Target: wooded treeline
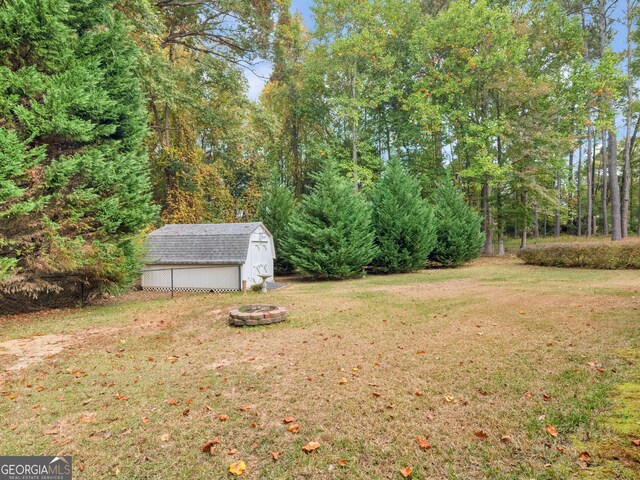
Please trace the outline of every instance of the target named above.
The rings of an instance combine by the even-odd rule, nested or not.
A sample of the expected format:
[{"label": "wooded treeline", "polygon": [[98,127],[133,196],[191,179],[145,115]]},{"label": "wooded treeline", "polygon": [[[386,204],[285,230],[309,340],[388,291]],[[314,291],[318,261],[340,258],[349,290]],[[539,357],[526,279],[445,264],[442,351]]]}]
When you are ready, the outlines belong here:
[{"label": "wooded treeline", "polygon": [[[640,123],[637,100],[640,60],[637,0],[544,1],[316,0],[312,30],[306,28],[287,0],[1,0],[0,5],[0,275],[4,295],[61,290],[67,280],[89,285],[125,284],[139,251],[139,234],[159,223],[235,222],[260,218],[273,177],[299,201],[313,189],[315,175],[329,159],[360,193],[369,193],[391,159],[397,159],[420,184],[422,195],[429,199],[442,179],[452,179],[470,205],[482,213],[486,254],[502,254],[504,236],[519,236],[524,247],[528,235],[640,235],[640,165],[636,139]],[[249,100],[244,72],[261,59],[268,59],[274,67],[258,102]],[[625,49],[612,50],[615,31],[627,39]]]}]

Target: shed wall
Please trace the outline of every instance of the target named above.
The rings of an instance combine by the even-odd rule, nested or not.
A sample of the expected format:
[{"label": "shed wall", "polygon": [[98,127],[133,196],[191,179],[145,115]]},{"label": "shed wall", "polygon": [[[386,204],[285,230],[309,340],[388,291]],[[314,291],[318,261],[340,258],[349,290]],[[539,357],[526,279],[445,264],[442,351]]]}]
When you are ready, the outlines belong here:
[{"label": "shed wall", "polygon": [[240,291],[240,273],[241,265],[179,265],[151,264],[146,266],[143,271],[141,283],[143,290],[170,290],[172,283],[172,269],[173,271],[173,289],[179,291]]}]

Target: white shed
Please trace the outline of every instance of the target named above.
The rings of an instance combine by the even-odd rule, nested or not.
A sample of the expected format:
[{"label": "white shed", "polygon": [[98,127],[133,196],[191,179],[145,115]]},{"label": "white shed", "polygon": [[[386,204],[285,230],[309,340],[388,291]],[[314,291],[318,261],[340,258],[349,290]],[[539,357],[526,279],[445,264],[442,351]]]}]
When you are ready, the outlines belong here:
[{"label": "white shed", "polygon": [[145,244],[147,251],[142,278],[142,288],[150,290],[223,291],[237,291],[241,289],[243,280],[247,281],[247,287],[261,283],[262,279],[259,275],[273,275],[273,261],[276,256],[272,235],[260,221],[252,223],[222,224],[171,224],[154,231],[148,235]]}]

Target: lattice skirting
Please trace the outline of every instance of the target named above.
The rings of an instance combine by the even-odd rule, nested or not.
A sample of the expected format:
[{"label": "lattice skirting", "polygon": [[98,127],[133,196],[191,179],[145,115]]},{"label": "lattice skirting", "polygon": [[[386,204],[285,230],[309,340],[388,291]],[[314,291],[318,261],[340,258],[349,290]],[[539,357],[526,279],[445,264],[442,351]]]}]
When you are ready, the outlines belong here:
[{"label": "lattice skirting", "polygon": [[[193,288],[189,287],[174,287],[173,292],[191,292],[206,293],[210,292],[221,293],[237,292],[240,290],[237,288],[217,288],[197,287]],[[156,287],[152,286],[146,286],[141,289],[147,291],[162,291],[171,292],[171,287],[159,286]]]}]

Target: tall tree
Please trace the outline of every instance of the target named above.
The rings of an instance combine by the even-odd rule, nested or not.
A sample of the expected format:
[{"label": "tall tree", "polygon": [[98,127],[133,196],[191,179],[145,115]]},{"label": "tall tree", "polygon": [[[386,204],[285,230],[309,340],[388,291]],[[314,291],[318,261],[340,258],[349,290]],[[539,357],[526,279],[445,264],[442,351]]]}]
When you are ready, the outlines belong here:
[{"label": "tall tree", "polygon": [[420,182],[405,171],[399,159],[395,158],[389,162],[382,177],[374,185],[371,193],[372,213],[372,221],[378,253],[373,263],[382,271],[387,273],[412,271],[424,268],[427,258],[435,245],[435,226],[431,209],[421,195]]},{"label": "tall tree", "polygon": [[362,195],[354,192],[352,184],[340,176],[332,161],[328,160],[317,175],[316,182],[310,193],[303,198],[299,210],[290,223],[283,247],[294,266],[305,276],[328,279],[350,278],[361,275],[363,266],[368,265],[375,256],[377,249],[374,243],[374,234],[371,225],[371,214],[369,206]]},{"label": "tall tree", "polygon": [[0,288],[3,303],[24,295],[32,297],[62,292],[83,283],[88,290],[126,283],[135,272],[137,262],[134,238],[137,233],[155,219],[156,210],[151,201],[145,144],[146,116],[140,84],[135,71],[139,51],[129,37],[129,28],[122,15],[113,11],[109,2],[72,2],[65,0],[37,0],[26,2],[16,0],[3,3],[0,14],[0,207]]}]

